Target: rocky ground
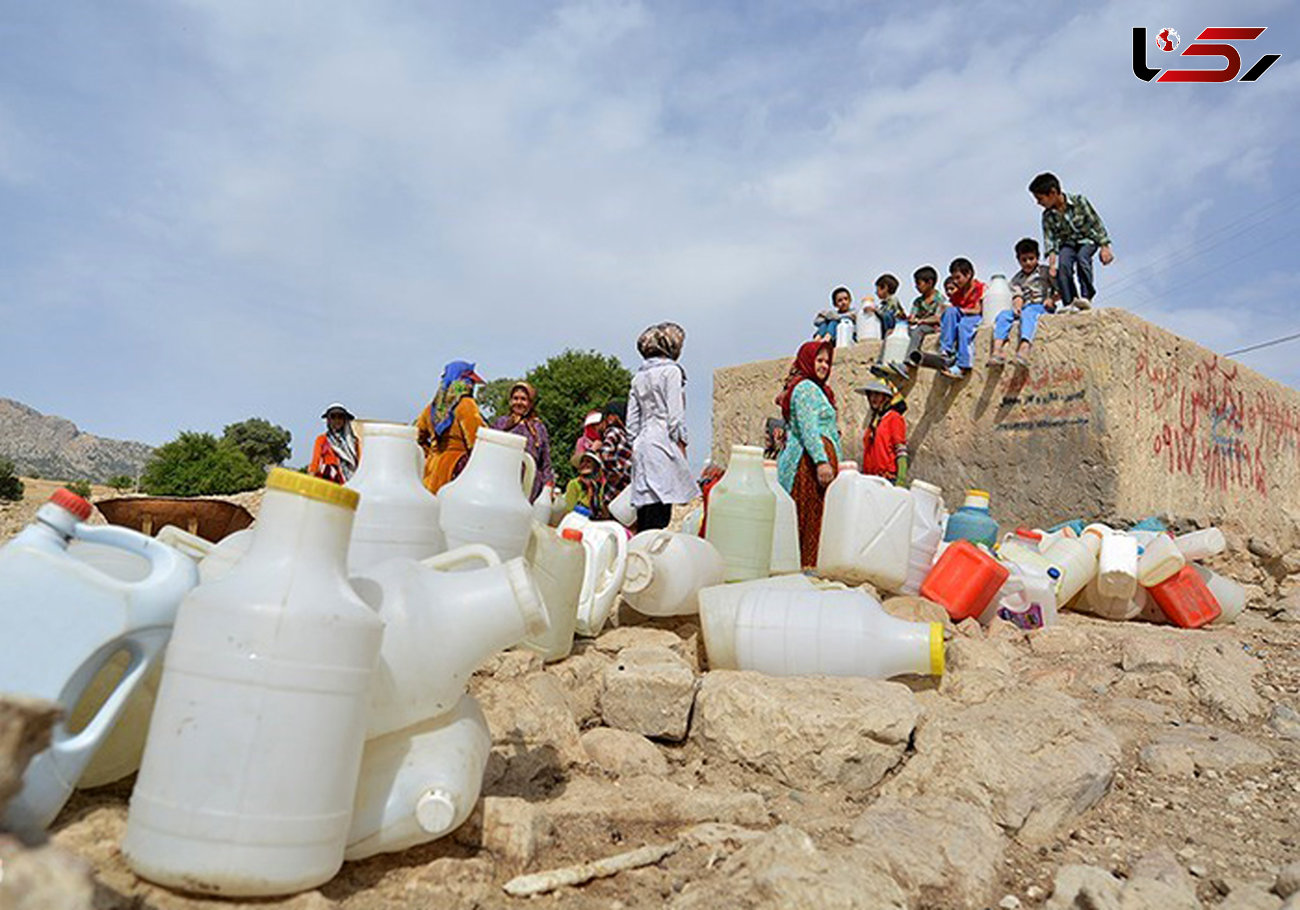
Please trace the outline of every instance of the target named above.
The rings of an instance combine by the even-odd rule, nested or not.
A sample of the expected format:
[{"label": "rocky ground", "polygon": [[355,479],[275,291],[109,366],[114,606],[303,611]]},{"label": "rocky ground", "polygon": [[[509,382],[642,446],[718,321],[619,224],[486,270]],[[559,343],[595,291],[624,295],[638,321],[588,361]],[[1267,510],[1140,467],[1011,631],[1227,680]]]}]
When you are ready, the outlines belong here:
[{"label": "rocky ground", "polygon": [[[969,622],[951,631],[943,680],[775,679],[742,672],[708,671],[694,621],[647,621],[624,609],[619,627],[578,643],[569,659],[543,666],[535,655],[515,651],[495,658],[472,679],[496,739],[481,802],[468,823],[449,839],[409,851],[345,865],[337,879],[309,894],[245,906],[291,910],[385,910],[409,907],[596,907],[1016,908],[1300,908],[1300,811],[1300,601],[1286,592],[1286,579],[1256,577],[1281,557],[1258,557],[1235,573],[1256,585],[1254,606],[1233,626],[1195,631],[1066,615],[1052,628],[1028,634],[1000,622],[986,631]],[[175,895],[136,879],[120,856],[130,780],[75,796],[53,828],[53,850],[24,851],[0,841],[0,907],[190,910],[244,905]],[[516,876],[612,856],[653,845],[645,866],[531,898],[511,897],[503,886]],[[34,881],[70,880],[69,903],[17,903],[15,877],[34,895]],[[931,616],[936,608],[916,599],[896,599],[887,606],[901,616]],[[87,864],[94,879],[86,883],[69,853]],[[9,737],[0,721],[0,760]]]}]

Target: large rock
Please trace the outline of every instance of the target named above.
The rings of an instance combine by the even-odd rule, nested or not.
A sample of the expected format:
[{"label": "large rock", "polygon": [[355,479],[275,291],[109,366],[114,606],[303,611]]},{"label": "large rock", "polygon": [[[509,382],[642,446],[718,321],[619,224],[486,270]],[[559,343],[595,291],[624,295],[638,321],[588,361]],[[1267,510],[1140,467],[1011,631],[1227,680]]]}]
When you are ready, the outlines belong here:
[{"label": "large rock", "polygon": [[3,695],[0,699],[0,814],[2,814],[9,800],[20,788],[23,774],[30,760],[49,745],[51,729],[61,714],[61,708],[55,703],[17,696]]},{"label": "large rock", "polygon": [[691,666],[680,656],[662,645],[625,647],[605,670],[600,701],[601,714],[606,725],[652,737],[678,741],[686,737],[695,696],[696,678]]},{"label": "large rock", "polygon": [[88,910],[92,907],[95,890],[89,865],[84,861],[54,846],[47,846],[27,851],[13,839],[0,835],[0,907],[4,910]]},{"label": "large rock", "polygon": [[612,661],[611,657],[593,648],[587,649],[546,667],[545,672],[560,683],[573,716],[580,727],[596,726],[600,721],[600,697],[605,669]]},{"label": "large rock", "polygon": [[1264,714],[1268,705],[1254,689],[1254,679],[1263,669],[1259,660],[1245,652],[1238,641],[1229,639],[1202,648],[1197,654],[1193,669],[1193,688],[1202,702],[1221,711],[1230,719],[1237,722],[1244,722]]},{"label": "large rock", "polygon": [[1163,879],[1136,875],[1123,882],[1104,869],[1081,865],[1066,865],[1056,872],[1052,895],[1045,905],[1045,910],[1200,910],[1201,906],[1194,893],[1187,890],[1180,884]]},{"label": "large rock", "polygon": [[662,777],[668,773],[668,762],[656,746],[644,736],[632,732],[604,727],[599,727],[586,731],[580,741],[593,762],[607,772],[617,777],[633,777],[644,773]]},{"label": "large rock", "polygon": [[1267,748],[1229,731],[1204,726],[1188,725],[1165,730],[1159,733],[1139,752],[1139,763],[1143,768],[1159,776],[1190,777],[1207,770],[1218,772],[1244,772],[1269,767],[1275,758]]},{"label": "large rock", "polygon": [[586,763],[588,757],[580,742],[580,736],[563,689],[555,678],[545,673],[537,673],[529,677],[483,680],[475,689],[494,740],[485,776],[484,793],[516,793],[532,795],[564,777],[570,767]]},{"label": "large rock", "polygon": [[1117,737],[1078,701],[1052,689],[1012,689],[973,707],[943,701],[922,721],[915,738],[916,754],[886,786],[885,792],[906,800],[922,797],[948,796],[984,807],[1008,834],[1029,845],[1046,842],[1058,829],[1097,803],[1108,792],[1122,752]]},{"label": "large rock", "polygon": [[697,699],[693,736],[709,755],[771,775],[791,787],[803,789],[843,787],[849,795],[869,790],[900,762],[921,712],[915,697],[904,685],[858,678],[770,677],[751,672],[716,670],[705,675]]}]

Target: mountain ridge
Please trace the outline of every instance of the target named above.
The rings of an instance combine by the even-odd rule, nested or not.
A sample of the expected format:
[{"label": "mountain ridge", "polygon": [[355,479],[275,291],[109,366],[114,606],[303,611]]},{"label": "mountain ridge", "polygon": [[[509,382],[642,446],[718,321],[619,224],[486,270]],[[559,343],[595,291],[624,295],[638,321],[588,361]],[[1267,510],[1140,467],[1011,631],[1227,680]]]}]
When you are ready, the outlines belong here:
[{"label": "mountain ridge", "polygon": [[19,474],[65,480],[86,480],[103,483],[116,476],[125,475],[135,478],[153,451],[152,447],[139,442],[106,438],[82,431],[70,420],[54,415],[48,415],[18,401],[0,397],[0,455],[13,461]]}]

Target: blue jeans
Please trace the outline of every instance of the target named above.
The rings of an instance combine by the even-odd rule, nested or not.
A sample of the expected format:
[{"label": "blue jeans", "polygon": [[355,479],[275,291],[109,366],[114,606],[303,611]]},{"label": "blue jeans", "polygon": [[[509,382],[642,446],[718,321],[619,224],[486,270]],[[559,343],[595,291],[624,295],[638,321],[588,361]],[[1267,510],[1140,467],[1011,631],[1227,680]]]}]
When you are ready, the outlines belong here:
[{"label": "blue jeans", "polygon": [[956,366],[961,369],[970,369],[973,364],[972,353],[976,331],[982,322],[982,313],[964,314],[957,306],[951,306],[945,309],[941,317],[940,334],[941,346],[945,354],[956,354]]},{"label": "blue jeans", "polygon": [[[1095,296],[1092,258],[1097,250],[1097,244],[1090,242],[1084,242],[1077,245],[1062,245],[1058,251],[1057,283],[1063,306],[1071,305],[1076,296],[1082,296],[1092,300]],[[1080,290],[1075,290],[1074,274],[1077,270]]]},{"label": "blue jeans", "polygon": [[997,315],[994,325],[994,339],[1001,341],[1008,340],[1013,322],[1020,321],[1020,340],[1026,342],[1033,342],[1039,319],[1045,314],[1046,310],[1044,304],[1034,304],[1024,304],[1019,315],[1015,314],[1014,310],[1004,310]]}]

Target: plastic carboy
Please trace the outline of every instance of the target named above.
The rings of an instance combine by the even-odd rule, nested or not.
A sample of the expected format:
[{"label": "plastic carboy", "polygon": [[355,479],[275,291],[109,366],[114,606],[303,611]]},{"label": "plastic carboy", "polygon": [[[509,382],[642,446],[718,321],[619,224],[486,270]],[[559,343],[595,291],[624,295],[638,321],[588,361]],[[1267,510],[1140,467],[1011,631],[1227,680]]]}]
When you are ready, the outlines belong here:
[{"label": "plastic carboy", "polygon": [[971,489],[967,490],[964,505],[949,517],[944,536],[945,541],[965,540],[991,548],[997,543],[999,530],[998,522],[990,515],[990,497],[987,491]]},{"label": "plastic carboy", "polygon": [[721,554],[726,567],[726,581],[744,581],[768,576],[771,571],[772,543],[775,529],[776,497],[769,487],[764,472],[761,446],[733,445],[727,471],[713,489],[710,498],[706,537]]},{"label": "plastic carboy", "polygon": [[348,570],[353,573],[395,556],[422,559],[444,551],[446,544],[440,525],[438,500],[422,483],[423,458],[417,442],[417,429],[410,425],[366,420],[360,424],[364,454],[354,475],[346,485],[360,493],[349,549]]},{"label": "plastic carboy", "polygon": [[[86,500],[60,489],[38,511],[36,520],[0,550],[0,691],[58,701],[68,712],[79,702],[96,676],[120,654],[126,653],[124,671],[92,716],[74,734],[64,722],[55,726],[50,747],[37,755],[24,773],[22,790],[9,804],[0,827],[34,835],[54,820],[99,747],[106,741],[134,693],[159,661],[183,596],[198,582],[194,563],[171,548],[137,532],[122,527],[85,525],[92,508]],[[151,567],[140,581],[125,582],[68,555],[67,548],[73,537],[137,554]]]},{"label": "plastic carboy", "polygon": [[921,480],[913,480],[910,487],[913,514],[908,562],[907,576],[900,593],[914,596],[918,594],[922,583],[933,565],[938,547],[942,540],[945,519],[941,488]]},{"label": "plastic carboy", "polygon": [[798,538],[798,522],[796,505],[792,497],[780,484],[778,478],[778,463],[774,460],[764,460],[764,474],[776,498],[776,508],[770,573],[774,575],[801,572],[801,556]]},{"label": "plastic carboy", "polygon": [[560,531],[534,523],[525,557],[546,610],[549,622],[547,631],[525,638],[523,646],[541,654],[544,661],[561,660],[572,651],[578,607],[585,577],[586,552],[581,531],[569,528]]},{"label": "plastic carboy", "polygon": [[1013,309],[1013,293],[1007,278],[1002,274],[993,274],[985,285],[983,312],[983,323],[990,326],[1001,311]]},{"label": "plastic carboy", "polygon": [[270,475],[250,550],[222,579],[198,587],[183,601],[168,651],[143,762],[132,798],[122,850],[130,866],[144,878],[176,889],[227,896],[269,896],[298,892],[326,882],[341,868],[365,735],[370,686],[383,632],[382,619],[355,594],[346,576],[347,551],[358,495],[354,490],[284,469],[274,469]]},{"label": "plastic carboy", "polygon": [[722,557],[710,542],[698,537],[665,530],[653,530],[637,534],[629,544],[627,567],[622,590],[623,598],[640,614],[654,616],[686,615],[698,612],[698,596],[700,589],[724,582],[725,566]]},{"label": "plastic carboy", "polygon": [[479,430],[467,463],[461,474],[439,492],[440,521],[449,549],[479,542],[492,547],[504,561],[521,556],[525,550],[533,517],[533,510],[527,494],[531,491],[535,470],[533,459],[525,450],[526,439],[519,435],[484,428]]},{"label": "plastic carboy", "polygon": [[897,487],[885,477],[841,471],[827,489],[817,561],[818,574],[851,584],[867,581],[891,591],[899,590],[907,578],[912,529],[913,508],[909,491]]}]

